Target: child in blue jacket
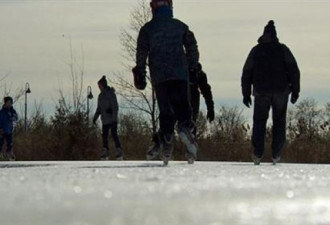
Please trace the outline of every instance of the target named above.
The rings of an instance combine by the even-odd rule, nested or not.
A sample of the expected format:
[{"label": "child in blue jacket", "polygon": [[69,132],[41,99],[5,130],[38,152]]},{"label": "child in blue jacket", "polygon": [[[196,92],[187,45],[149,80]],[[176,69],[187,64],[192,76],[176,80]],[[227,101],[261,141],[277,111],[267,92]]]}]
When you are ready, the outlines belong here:
[{"label": "child in blue jacket", "polygon": [[1,110],[0,111],[0,155],[2,155],[2,149],[5,141],[6,141],[7,147],[7,156],[8,160],[13,161],[15,160],[15,156],[13,152],[13,136],[14,124],[18,119],[17,113],[13,107],[13,99],[9,96],[4,98],[4,104]]}]

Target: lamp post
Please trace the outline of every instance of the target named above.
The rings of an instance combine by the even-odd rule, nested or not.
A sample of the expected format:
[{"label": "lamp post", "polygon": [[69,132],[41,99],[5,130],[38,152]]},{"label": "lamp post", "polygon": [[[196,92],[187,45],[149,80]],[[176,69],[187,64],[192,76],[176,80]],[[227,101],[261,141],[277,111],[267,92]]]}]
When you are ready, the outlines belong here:
[{"label": "lamp post", "polygon": [[29,83],[26,83],[25,88],[25,118],[24,122],[25,128],[25,132],[27,129],[27,95],[31,93],[31,91]]},{"label": "lamp post", "polygon": [[89,101],[93,99],[92,89],[91,86],[88,86],[87,91],[87,121],[89,122],[90,106]]}]

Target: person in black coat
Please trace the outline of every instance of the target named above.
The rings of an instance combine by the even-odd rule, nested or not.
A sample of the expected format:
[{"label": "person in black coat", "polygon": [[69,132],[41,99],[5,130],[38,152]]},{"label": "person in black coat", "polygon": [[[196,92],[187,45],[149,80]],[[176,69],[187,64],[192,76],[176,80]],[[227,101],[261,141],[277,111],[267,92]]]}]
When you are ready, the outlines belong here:
[{"label": "person in black coat", "polygon": [[280,161],[281,154],[286,138],[286,119],[288,100],[291,92],[291,103],[295,104],[299,98],[300,88],[300,72],[296,61],[289,48],[285,45],[279,42],[275,28],[274,21],[270,20],[265,28],[263,35],[259,38],[258,43],[251,51],[247,59],[243,69],[243,74],[241,79],[241,83],[243,98],[243,103],[249,108],[252,103],[251,95],[253,86],[254,104],[253,129],[252,142],[254,148],[253,159],[255,164],[259,165],[264,154],[265,146],[265,140],[266,126],[270,108],[272,108],[273,126],[272,131],[273,135],[272,146],[272,159],[274,164]]}]

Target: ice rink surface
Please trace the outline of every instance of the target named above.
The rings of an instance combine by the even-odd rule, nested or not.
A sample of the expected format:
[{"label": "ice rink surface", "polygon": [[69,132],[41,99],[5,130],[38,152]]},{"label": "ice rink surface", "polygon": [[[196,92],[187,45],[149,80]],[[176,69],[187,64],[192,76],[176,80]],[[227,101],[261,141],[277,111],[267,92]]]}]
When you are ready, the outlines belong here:
[{"label": "ice rink surface", "polygon": [[9,225],[139,225],[232,225],[239,224],[268,225],[294,224],[301,225],[330,225],[330,165],[280,164],[276,166],[265,164],[256,167],[249,163],[197,162],[193,165],[189,165],[184,162],[170,162],[169,167],[162,167],[162,162],[145,162],[141,161],[131,162],[109,162],[0,162],[0,225]]}]

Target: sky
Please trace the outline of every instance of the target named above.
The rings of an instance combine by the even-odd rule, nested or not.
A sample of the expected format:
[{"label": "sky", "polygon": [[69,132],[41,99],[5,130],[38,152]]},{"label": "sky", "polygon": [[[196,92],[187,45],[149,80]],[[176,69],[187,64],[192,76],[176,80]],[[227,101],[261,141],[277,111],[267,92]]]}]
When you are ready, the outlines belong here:
[{"label": "sky", "polygon": [[[70,40],[72,44],[74,54],[80,62],[82,48],[84,53],[85,86],[91,85],[95,96],[98,92],[96,83],[103,74],[107,74],[110,79],[113,72],[123,71],[123,51],[120,45],[119,36],[122,29],[128,27],[128,21],[132,8],[136,6],[138,0],[0,0],[0,77],[7,75],[5,80],[0,83],[1,95],[5,84],[13,90],[24,86],[25,82],[30,82],[32,92],[29,96],[30,105],[34,102],[42,103],[46,113],[52,114],[60,87],[69,93],[71,87],[69,78],[70,72],[68,65],[70,61]],[[274,19],[280,41],[288,46],[294,54],[301,71],[301,98],[314,97],[321,105],[330,101],[330,12],[330,1],[310,0],[212,0],[205,1],[189,0],[174,0],[174,16],[186,23],[195,34],[201,55],[201,62],[211,84],[216,105],[238,105],[243,108],[241,101],[240,79],[243,65],[250,50],[255,45],[265,26],[270,19]]]}]

